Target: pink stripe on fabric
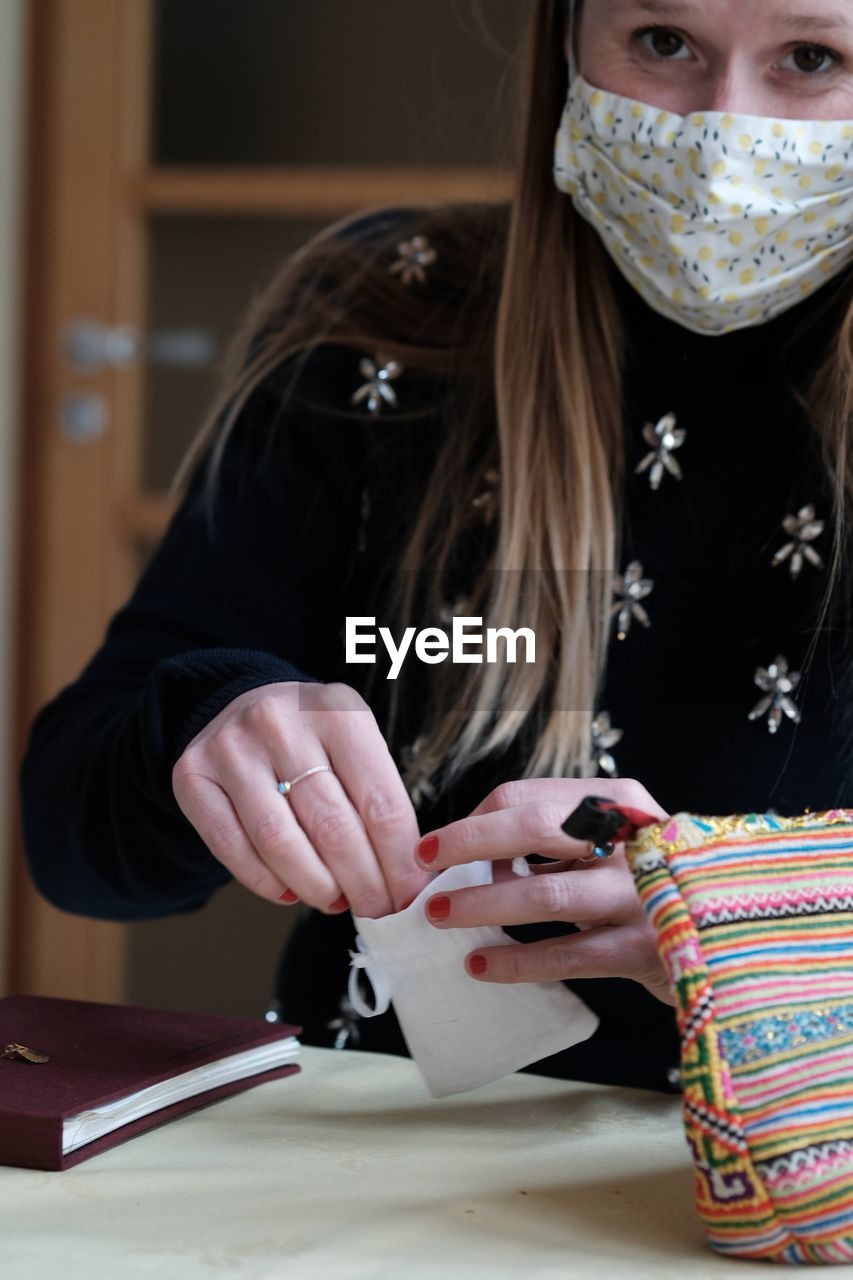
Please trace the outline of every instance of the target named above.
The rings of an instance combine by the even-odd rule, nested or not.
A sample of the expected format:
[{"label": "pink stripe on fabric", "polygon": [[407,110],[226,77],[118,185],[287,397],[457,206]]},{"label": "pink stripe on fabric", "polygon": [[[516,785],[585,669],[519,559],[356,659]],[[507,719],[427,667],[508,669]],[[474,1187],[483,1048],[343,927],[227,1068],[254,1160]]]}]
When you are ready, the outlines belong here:
[{"label": "pink stripe on fabric", "polygon": [[[802,1062],[793,1065],[784,1073],[774,1077],[768,1082],[765,1076],[764,1085],[750,1085],[737,1074],[738,1068],[733,1069],[733,1076],[737,1098],[742,1106],[760,1104],[769,1102],[793,1083],[804,1087],[837,1076],[832,1064],[846,1063],[853,1070],[853,1052],[848,1048],[821,1057],[820,1067],[810,1070],[804,1067]],[[751,1066],[760,1069],[760,1062]]]},{"label": "pink stripe on fabric", "polygon": [[[766,1016],[770,1006],[787,1003],[785,999],[769,1001],[756,1011],[754,999],[749,998],[752,994],[757,995],[770,991],[776,991],[783,985],[782,981],[768,980],[764,982],[747,985],[738,985],[737,994],[747,998],[727,1001],[724,996],[716,995],[718,1013],[725,1008],[727,1017],[742,1012],[754,1012],[756,1016]],[[853,983],[821,978],[820,995],[816,995],[814,990],[802,990],[802,976],[797,982],[802,996],[801,1004],[811,1004],[831,997],[847,996],[853,1000]]]}]

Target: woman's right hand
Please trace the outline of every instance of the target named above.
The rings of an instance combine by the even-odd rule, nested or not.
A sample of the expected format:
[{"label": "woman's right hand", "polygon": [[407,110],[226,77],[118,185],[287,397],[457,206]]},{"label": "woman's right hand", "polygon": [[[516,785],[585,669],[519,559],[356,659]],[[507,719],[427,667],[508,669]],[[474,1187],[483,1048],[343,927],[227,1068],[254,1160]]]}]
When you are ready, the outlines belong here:
[{"label": "woman's right hand", "polygon": [[[173,790],[179,806],[216,858],[249,890],[271,901],[303,902],[333,915],[349,909],[356,915],[377,918],[405,907],[431,878],[413,860],[419,833],[413,805],[371,710],[357,692],[347,685],[286,682],[264,686],[234,698],[188,745],[172,770]],[[278,791],[278,784],[322,763],[333,768],[300,780],[285,799]]]}]

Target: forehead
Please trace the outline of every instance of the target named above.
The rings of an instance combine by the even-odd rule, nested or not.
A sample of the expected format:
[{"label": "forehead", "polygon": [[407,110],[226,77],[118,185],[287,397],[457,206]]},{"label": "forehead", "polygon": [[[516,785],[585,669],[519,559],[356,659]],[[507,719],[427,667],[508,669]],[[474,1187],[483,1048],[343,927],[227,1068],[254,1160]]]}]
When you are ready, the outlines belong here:
[{"label": "forehead", "polygon": [[696,20],[724,21],[746,31],[754,28],[757,20],[764,26],[777,27],[793,35],[848,30],[853,30],[853,0],[742,0],[624,0],[579,0],[574,0],[575,12],[583,8],[590,17],[597,12],[603,16],[605,9],[613,16],[635,16],[674,22]]}]

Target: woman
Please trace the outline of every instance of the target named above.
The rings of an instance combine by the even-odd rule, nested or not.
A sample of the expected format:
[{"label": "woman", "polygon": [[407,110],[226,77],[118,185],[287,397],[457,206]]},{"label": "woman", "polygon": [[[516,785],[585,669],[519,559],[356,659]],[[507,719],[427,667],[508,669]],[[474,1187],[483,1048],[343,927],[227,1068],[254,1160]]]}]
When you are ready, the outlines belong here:
[{"label": "woman", "polygon": [[[564,816],[591,790],[652,813],[819,808],[850,801],[847,634],[839,618],[853,390],[850,221],[853,18],[830,1],[728,0],[709,6],[653,0],[599,0],[576,14],[574,48],[559,0],[536,0],[532,13],[517,191],[513,205],[386,211],[335,228],[292,260],[248,319],[187,496],[150,567],[89,666],[37,719],[23,770],[26,847],[35,882],[57,906],[110,919],[142,919],[196,908],[232,876],[271,903],[305,904],[278,978],[282,1016],[303,1024],[307,1041],[404,1050],[391,1014],[353,1027],[342,1004],[354,914],[380,916],[408,903],[434,870],[462,860],[544,854],[545,873],[434,898],[428,912],[436,927],[510,926],[517,944],[468,956],[468,972],[479,981],[569,980],[602,1018],[595,1037],[536,1068],[576,1078],[672,1089],[678,1054],[669,987],[621,853],[594,869],[577,863],[588,850],[559,830]],[[373,619],[393,634],[465,615],[536,633],[536,663],[407,664],[393,683],[381,668],[345,661],[345,619]],[[796,149],[807,121],[807,155]]]}]

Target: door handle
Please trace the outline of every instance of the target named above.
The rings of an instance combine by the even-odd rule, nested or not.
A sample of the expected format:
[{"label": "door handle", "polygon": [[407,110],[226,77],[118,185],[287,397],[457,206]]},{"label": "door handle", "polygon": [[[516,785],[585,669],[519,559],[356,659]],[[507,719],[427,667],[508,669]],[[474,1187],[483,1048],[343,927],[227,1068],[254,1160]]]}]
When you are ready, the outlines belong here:
[{"label": "door handle", "polygon": [[72,321],[63,332],[62,345],[66,363],[76,374],[95,375],[108,368],[129,368],[144,360],[150,363],[190,369],[202,369],[212,365],[216,357],[218,344],[214,333],[202,327],[180,327],[159,329],[143,336],[127,325],[108,325],[95,318],[81,317]]}]

